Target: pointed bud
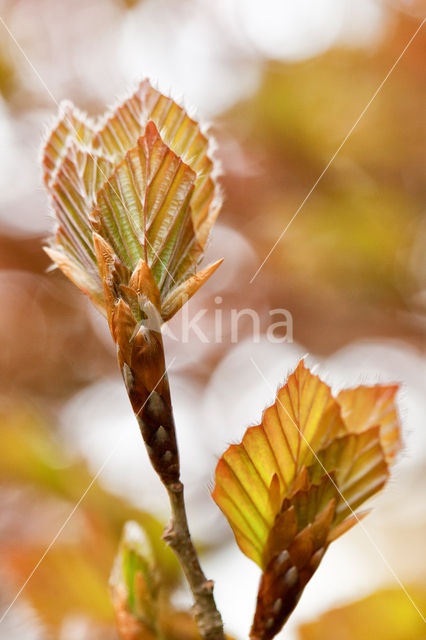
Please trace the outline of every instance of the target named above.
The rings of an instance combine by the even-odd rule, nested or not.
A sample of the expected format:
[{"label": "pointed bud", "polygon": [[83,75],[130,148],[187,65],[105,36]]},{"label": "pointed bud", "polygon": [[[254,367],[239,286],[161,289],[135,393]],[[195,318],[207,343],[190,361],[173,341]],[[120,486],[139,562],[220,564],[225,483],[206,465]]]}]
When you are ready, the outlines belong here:
[{"label": "pointed bud", "polygon": [[146,297],[156,308],[159,312],[161,308],[160,292],[151,270],[144,260],[140,259],[137,266],[130,277],[129,283],[129,287],[133,289],[138,295]]},{"label": "pointed bud", "polygon": [[109,244],[98,234],[94,232],[93,234],[94,246],[100,275],[104,290],[104,295],[105,307],[111,332],[113,334],[113,329],[112,318],[115,306],[120,297],[119,290],[120,284],[127,281],[129,277],[127,268],[121,264]]},{"label": "pointed bud", "polygon": [[125,303],[123,299],[121,299],[116,303],[112,313],[112,317],[111,321],[112,327],[112,336],[118,348],[120,369],[126,362],[129,366],[131,365],[133,345],[132,342],[137,325],[135,318],[131,311],[130,307]]},{"label": "pointed bud", "polygon": [[152,465],[167,486],[179,480],[179,458],[175,432],[175,428],[168,381],[165,371],[164,353],[161,333],[147,329],[142,325],[132,340],[131,349],[131,360],[129,364],[124,363],[122,371],[133,410],[137,419]]},{"label": "pointed bud", "polygon": [[188,301],[209,278],[213,274],[223,261],[222,258],[203,270],[195,274],[171,291],[162,304],[162,314],[164,321],[168,320]]}]

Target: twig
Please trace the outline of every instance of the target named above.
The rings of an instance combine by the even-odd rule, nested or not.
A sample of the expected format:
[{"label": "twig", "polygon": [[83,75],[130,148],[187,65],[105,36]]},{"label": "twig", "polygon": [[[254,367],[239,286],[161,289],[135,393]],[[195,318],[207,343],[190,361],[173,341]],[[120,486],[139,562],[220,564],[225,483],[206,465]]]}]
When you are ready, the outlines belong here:
[{"label": "twig", "polygon": [[203,572],[189,532],[184,500],[184,486],[179,482],[167,487],[172,513],[172,521],[165,530],[163,538],[174,551],[182,567],[193,595],[195,603],[193,607],[193,611],[201,636],[206,640],[224,640],[223,622],[215,603],[213,592],[213,581],[207,579]]}]

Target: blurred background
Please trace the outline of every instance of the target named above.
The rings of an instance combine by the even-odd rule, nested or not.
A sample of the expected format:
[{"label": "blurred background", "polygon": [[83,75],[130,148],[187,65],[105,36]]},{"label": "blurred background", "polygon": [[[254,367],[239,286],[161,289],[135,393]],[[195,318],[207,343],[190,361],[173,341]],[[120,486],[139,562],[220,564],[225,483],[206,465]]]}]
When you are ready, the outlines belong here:
[{"label": "blurred background", "polygon": [[[419,611],[426,606],[425,508],[426,448],[426,348],[425,75],[426,33],[421,30],[254,280],[249,282],[424,18],[425,3],[420,0],[187,0],[71,0],[0,0],[0,370],[0,616],[6,611],[54,536],[61,533],[0,624],[0,639],[116,640],[107,582],[124,520],[137,518],[150,534],[167,579],[177,582],[176,565],[159,540],[168,512],[166,495],[150,467],[121,381],[105,321],[59,271],[51,271],[42,247],[53,225],[37,165],[42,137],[57,111],[57,103],[66,97],[91,115],[99,114],[143,76],[150,76],[162,90],[180,98],[211,126],[223,172],[224,208],[212,236],[206,261],[224,256],[226,262],[190,304],[191,315],[208,308],[201,324],[209,343],[192,334],[188,345],[168,337],[166,343],[191,525],[209,576],[215,579],[217,599],[230,634],[245,639],[253,615],[259,572],[238,550],[229,527],[209,496],[217,457],[260,418],[262,409],[273,400],[274,391],[303,355],[336,390],[362,382],[401,381],[399,403],[405,447],[387,490],[376,498],[374,514],[331,547],[281,637],[288,640],[355,639],[417,640],[426,636]],[[230,310],[250,307],[258,312],[266,333],[269,309],[285,308],[293,317],[293,343],[270,344],[265,335],[253,342],[250,320],[242,324],[237,345],[227,330]],[[190,603],[184,587],[176,588],[176,607]],[[214,340],[217,309],[223,317],[222,340]],[[253,357],[268,383],[249,362]],[[181,317],[170,326],[177,334]]]}]

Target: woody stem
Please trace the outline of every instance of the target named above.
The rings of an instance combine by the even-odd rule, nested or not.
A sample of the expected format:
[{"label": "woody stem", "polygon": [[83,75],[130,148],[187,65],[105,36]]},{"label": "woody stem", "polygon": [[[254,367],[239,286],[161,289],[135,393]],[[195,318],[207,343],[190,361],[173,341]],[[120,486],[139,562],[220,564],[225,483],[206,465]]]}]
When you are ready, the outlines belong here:
[{"label": "woody stem", "polygon": [[193,612],[201,635],[205,640],[224,640],[223,622],[215,603],[213,592],[213,582],[207,579],[203,572],[189,531],[184,499],[184,487],[180,481],[167,487],[172,513],[172,519],[165,531],[163,536],[175,553],[182,567],[194,598]]}]

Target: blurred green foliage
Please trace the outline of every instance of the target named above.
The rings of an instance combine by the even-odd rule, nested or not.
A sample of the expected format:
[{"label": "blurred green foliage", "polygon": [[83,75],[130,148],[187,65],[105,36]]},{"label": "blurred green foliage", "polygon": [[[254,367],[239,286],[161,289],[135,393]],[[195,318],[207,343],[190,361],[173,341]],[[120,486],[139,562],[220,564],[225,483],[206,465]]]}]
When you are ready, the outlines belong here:
[{"label": "blurred green foliage", "polygon": [[[108,592],[108,579],[123,525],[129,519],[138,520],[151,543],[161,582],[170,588],[180,579],[179,569],[173,554],[161,540],[164,525],[149,514],[140,511],[107,491],[95,480],[81,460],[71,460],[59,438],[55,436],[45,419],[35,409],[22,407],[4,407],[0,414],[0,490],[19,489],[16,500],[19,515],[15,524],[18,531],[25,531],[24,537],[8,535],[1,545],[2,565],[8,569],[13,577],[10,588],[11,594],[21,586],[80,499],[85,494],[77,509],[25,588],[25,596],[29,598],[43,621],[54,627],[59,625],[67,615],[79,613],[104,621],[112,621],[113,613]],[[41,509],[28,512],[22,507],[22,497],[27,491],[30,504],[35,500]],[[45,522],[46,514],[51,514],[52,519]],[[32,531],[37,532],[33,540]]]},{"label": "blurred green foliage", "polygon": [[[419,107],[426,100],[426,87],[419,61],[424,50],[424,37],[415,42],[376,96],[376,91],[407,42],[411,23],[402,20],[375,51],[335,49],[313,59],[295,63],[265,62],[262,82],[256,94],[232,109],[223,117],[240,142],[254,175],[243,191],[239,183],[226,185],[230,209],[238,219],[243,232],[253,240],[260,265],[373,97],[372,102],[272,253],[259,274],[259,281],[272,283],[273,299],[279,300],[278,288],[288,308],[310,295],[312,305],[316,296],[337,309],[350,301],[365,307],[366,325],[371,311],[383,313],[405,309],[418,285],[414,270],[408,270],[407,259],[423,214],[425,189],[423,153],[425,126]],[[298,318],[298,327],[303,329],[303,318]]]}]

